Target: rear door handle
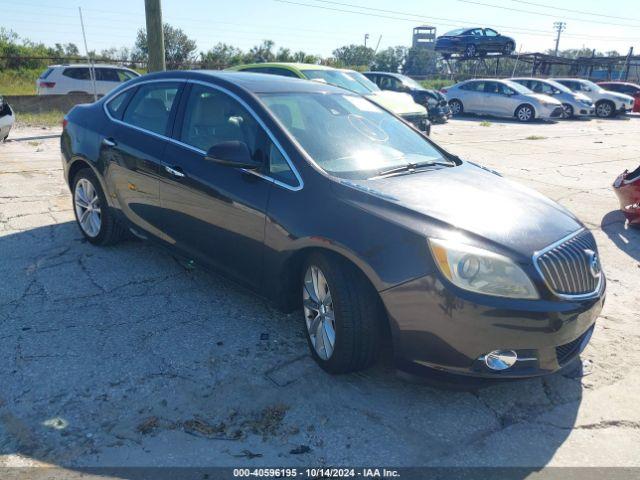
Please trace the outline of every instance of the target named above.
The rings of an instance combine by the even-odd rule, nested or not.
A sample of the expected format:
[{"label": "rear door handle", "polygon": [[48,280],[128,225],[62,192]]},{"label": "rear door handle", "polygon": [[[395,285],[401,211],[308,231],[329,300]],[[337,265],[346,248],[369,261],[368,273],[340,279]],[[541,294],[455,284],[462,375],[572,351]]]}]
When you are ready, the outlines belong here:
[{"label": "rear door handle", "polygon": [[117,144],[113,139],[109,138],[103,138],[102,143],[104,145],[110,147],[115,147]]},{"label": "rear door handle", "polygon": [[172,167],[168,166],[164,166],[166,172],[167,172],[176,177],[180,178],[185,177],[185,174],[180,167]]}]

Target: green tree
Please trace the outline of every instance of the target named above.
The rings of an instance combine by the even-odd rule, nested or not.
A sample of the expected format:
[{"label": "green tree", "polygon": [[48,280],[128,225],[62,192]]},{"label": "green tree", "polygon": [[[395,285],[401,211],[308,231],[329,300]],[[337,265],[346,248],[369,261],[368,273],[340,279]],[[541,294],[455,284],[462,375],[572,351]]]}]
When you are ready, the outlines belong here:
[{"label": "green tree", "polygon": [[213,69],[222,69],[243,63],[244,54],[241,49],[225,43],[219,43],[206,52],[201,52],[200,56],[201,58],[202,68]]},{"label": "green tree", "polygon": [[262,43],[251,48],[247,54],[246,53],[244,59],[246,63],[254,63],[271,62],[275,60],[275,55],[273,52],[273,48],[275,44],[272,40],[263,40]]},{"label": "green tree", "polygon": [[390,47],[375,54],[374,60],[370,70],[398,73],[403,65],[406,59],[408,48],[403,46],[397,46],[395,47]]},{"label": "green tree", "polygon": [[[165,50],[165,60],[168,69],[176,69],[186,64],[189,64],[195,61],[195,54],[197,47],[196,42],[188,37],[180,28],[174,27],[166,23],[163,26]],[[137,37],[134,48],[133,57],[136,61],[148,61],[148,49],[146,29],[142,28],[138,30]]]},{"label": "green tree", "polygon": [[405,63],[403,67],[403,73],[410,75],[426,75],[435,73],[437,70],[437,55],[433,50],[425,48],[413,48],[413,47],[408,50]]},{"label": "green tree", "polygon": [[333,51],[334,62],[337,67],[348,67],[353,68],[364,67],[368,68],[374,60],[374,49],[362,45],[353,45],[343,46]]}]

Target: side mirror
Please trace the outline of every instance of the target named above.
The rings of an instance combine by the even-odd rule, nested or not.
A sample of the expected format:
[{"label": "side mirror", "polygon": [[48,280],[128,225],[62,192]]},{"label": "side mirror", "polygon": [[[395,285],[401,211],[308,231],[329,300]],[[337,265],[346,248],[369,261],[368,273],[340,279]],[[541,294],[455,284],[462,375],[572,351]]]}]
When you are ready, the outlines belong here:
[{"label": "side mirror", "polygon": [[223,166],[253,170],[262,166],[262,163],[254,160],[251,156],[248,146],[244,142],[236,141],[226,141],[217,144],[211,147],[206,154],[205,159]]}]

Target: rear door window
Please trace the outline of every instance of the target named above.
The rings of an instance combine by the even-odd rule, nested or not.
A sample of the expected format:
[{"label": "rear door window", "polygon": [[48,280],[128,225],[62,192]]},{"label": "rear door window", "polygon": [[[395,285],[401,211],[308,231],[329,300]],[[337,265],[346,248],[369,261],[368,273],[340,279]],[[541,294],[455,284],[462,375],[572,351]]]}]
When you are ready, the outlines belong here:
[{"label": "rear door window", "polygon": [[137,91],[127,107],[122,119],[125,123],[162,135],[166,135],[167,131],[168,123],[180,85],[177,83],[171,83],[163,83],[142,85]]},{"label": "rear door window", "polygon": [[63,71],[63,75],[70,78],[78,80],[90,80],[91,78],[89,68],[83,67],[75,67],[71,68],[67,68]]}]

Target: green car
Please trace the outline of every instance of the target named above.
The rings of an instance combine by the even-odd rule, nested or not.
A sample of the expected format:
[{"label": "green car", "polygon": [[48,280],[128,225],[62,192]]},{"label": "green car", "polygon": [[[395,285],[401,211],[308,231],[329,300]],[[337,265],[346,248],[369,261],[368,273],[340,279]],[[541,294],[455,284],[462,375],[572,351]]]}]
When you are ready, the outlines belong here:
[{"label": "green car", "polygon": [[431,126],[426,108],[414,102],[410,95],[402,93],[383,90],[360,73],[352,70],[338,69],[321,65],[298,63],[257,63],[232,67],[227,70],[271,74],[317,81],[340,87],[365,96],[384,108],[394,113],[413,125],[417,129],[429,135]]}]

